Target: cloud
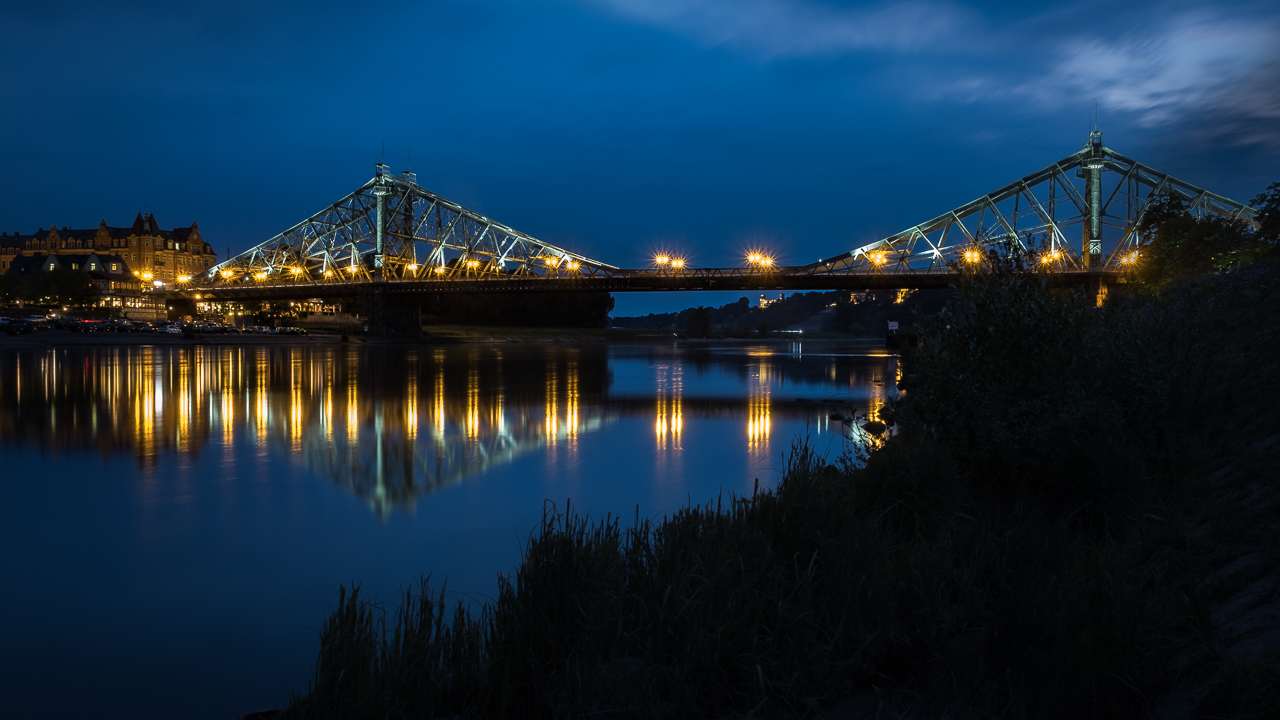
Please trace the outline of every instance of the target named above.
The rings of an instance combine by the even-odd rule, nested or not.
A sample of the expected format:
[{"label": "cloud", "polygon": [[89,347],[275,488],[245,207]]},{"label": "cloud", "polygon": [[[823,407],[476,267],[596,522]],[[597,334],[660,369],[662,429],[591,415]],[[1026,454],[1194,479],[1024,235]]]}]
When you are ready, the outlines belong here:
[{"label": "cloud", "polygon": [[1153,130],[1176,130],[1179,135],[1204,140],[1212,137],[1231,144],[1280,146],[1280,42],[1280,14],[1234,13],[1229,16],[1201,9],[1173,13],[1164,19],[1128,23],[1128,32],[1110,37],[1095,32],[1068,32],[1061,37],[1042,29],[1019,40],[1010,32],[1006,45],[1024,58],[1045,57],[1043,62],[1008,62],[997,70],[965,70],[965,59],[957,58],[957,69],[950,72],[929,72],[918,88],[918,96],[928,101],[960,100],[972,103],[1019,103],[1041,112],[1061,112],[1064,108],[1091,109],[1097,101],[1103,117],[1125,115],[1137,126]]},{"label": "cloud", "polygon": [[1220,18],[1205,12],[1194,12],[1175,17],[1151,34],[1131,35],[1111,42],[1081,39],[1070,43],[1048,78],[1048,86],[1060,88],[1071,94],[1091,91],[1100,103],[1112,110],[1134,113],[1143,127],[1164,126],[1191,112],[1214,107],[1227,108],[1243,114],[1278,115],[1275,89],[1242,93],[1238,90],[1278,60],[1276,23]]},{"label": "cloud", "polygon": [[930,0],[907,0],[879,5],[872,8],[838,8],[808,0],[587,0],[628,19],[692,37],[711,45],[732,47],[767,59],[833,56],[856,51],[875,50],[906,51],[949,40],[969,23],[968,13],[952,4]]}]

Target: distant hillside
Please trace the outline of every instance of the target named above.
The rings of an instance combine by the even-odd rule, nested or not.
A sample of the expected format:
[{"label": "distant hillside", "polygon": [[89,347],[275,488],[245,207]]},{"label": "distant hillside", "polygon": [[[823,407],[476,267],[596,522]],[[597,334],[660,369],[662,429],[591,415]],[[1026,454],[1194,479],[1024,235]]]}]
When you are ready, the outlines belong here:
[{"label": "distant hillside", "polygon": [[624,328],[687,331],[690,327],[690,319],[705,311],[711,334],[735,337],[746,337],[779,330],[846,333],[855,336],[884,336],[889,321],[897,321],[905,326],[913,324],[918,315],[936,313],[951,291],[879,291],[856,293],[833,291],[829,292],[794,293],[781,299],[773,299],[766,308],[753,307],[746,296],[736,302],[710,308],[700,306],[671,313],[616,317],[611,320],[613,327]]}]

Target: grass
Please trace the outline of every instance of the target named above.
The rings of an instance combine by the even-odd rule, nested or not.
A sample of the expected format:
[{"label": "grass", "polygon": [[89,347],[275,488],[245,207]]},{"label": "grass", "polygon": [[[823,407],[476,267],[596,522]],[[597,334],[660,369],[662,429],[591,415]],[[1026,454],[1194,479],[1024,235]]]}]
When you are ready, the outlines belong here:
[{"label": "grass", "polygon": [[908,392],[885,416],[898,431],[828,459],[798,441],[776,487],[684,509],[660,521],[585,518],[569,508],[547,514],[493,603],[447,609],[445,590],[428,582],[401,597],[394,615],[345,588],[324,628],[310,693],[289,711],[299,718],[475,717],[486,718],[798,717],[815,715],[824,701],[843,694],[874,695],[881,717],[1119,718],[1140,716],[1165,695],[1199,677],[1192,717],[1255,717],[1274,704],[1275,656],[1227,660],[1218,647],[1213,607],[1240,588],[1208,577],[1227,560],[1223,547],[1245,552],[1274,546],[1263,529],[1276,515],[1268,503],[1241,504],[1233,493],[1257,483],[1274,487],[1275,450],[1250,443],[1274,432],[1279,288],[1268,265],[1096,310],[1046,288],[1009,257],[960,287],[961,299],[925,328],[922,346],[909,358]]}]

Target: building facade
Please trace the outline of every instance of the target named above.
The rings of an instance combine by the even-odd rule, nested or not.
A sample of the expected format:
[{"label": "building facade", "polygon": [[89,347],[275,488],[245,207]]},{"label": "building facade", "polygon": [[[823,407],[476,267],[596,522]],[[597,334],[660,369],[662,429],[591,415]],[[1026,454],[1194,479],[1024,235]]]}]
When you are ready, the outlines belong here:
[{"label": "building facade", "polygon": [[190,227],[161,230],[153,213],[139,214],[130,228],[108,226],[103,220],[97,229],[81,229],[59,228],[54,224],[48,230],[40,229],[29,235],[0,231],[0,273],[7,272],[16,257],[54,254],[64,257],[104,253],[119,257],[142,282],[176,283],[202,272],[216,263],[216,254],[209,243],[205,242],[195,222]]}]

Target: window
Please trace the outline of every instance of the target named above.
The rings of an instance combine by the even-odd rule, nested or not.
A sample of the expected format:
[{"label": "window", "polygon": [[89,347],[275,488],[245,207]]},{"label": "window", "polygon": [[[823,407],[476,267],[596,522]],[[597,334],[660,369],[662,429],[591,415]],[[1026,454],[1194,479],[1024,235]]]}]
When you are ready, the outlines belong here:
[{"label": "window", "polygon": [[111,270],[114,271],[118,271],[118,264],[116,263],[112,263],[111,266]]}]

